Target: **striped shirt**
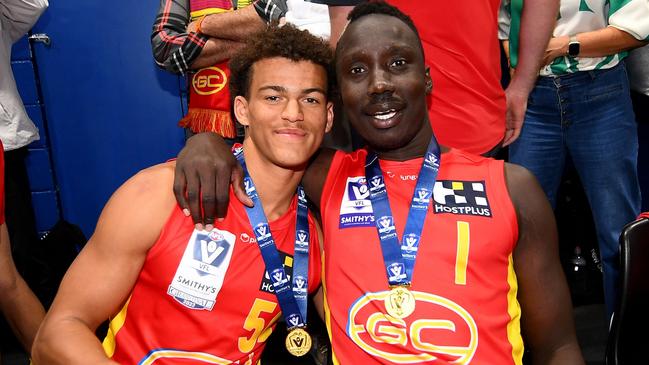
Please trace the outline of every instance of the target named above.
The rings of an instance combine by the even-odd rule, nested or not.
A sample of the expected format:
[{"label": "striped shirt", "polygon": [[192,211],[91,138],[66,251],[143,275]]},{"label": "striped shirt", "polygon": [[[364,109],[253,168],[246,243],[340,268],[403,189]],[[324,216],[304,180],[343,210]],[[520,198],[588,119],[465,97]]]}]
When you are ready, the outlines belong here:
[{"label": "striped shirt", "polygon": [[[649,40],[649,2],[645,0],[561,0],[559,13],[553,33],[554,37],[575,35],[575,34],[593,31],[611,26],[626,32],[638,40]],[[541,76],[558,75],[576,72],[612,68],[628,55],[626,51],[602,57],[578,57],[564,56],[556,58],[552,63],[544,67],[540,72]],[[499,38],[510,40],[510,51],[512,67],[516,67],[519,38],[520,19],[524,0],[503,0],[499,20]]]}]

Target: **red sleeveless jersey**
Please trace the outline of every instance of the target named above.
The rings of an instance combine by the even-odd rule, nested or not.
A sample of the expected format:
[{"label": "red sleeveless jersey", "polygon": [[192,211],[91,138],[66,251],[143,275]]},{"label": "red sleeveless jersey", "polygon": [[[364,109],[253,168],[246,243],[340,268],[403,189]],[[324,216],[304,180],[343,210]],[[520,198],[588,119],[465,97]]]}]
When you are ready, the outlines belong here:
[{"label": "red sleeveless jersey", "polygon": [[[338,152],[334,157],[325,185],[321,202],[325,242],[323,258],[327,324],[332,342],[335,364],[520,364],[523,350],[520,332],[520,308],[516,298],[517,285],[512,262],[512,253],[518,237],[516,215],[506,187],[503,162],[453,150],[442,155],[440,168],[422,233],[410,289],[416,300],[415,312],[402,320],[387,316],[384,301],[389,290],[385,268],[371,206],[364,170],[366,151],[361,150],[348,154]],[[399,238],[401,240],[422,158],[404,162],[380,161]]]},{"label": "red sleeveless jersey", "polygon": [[[252,229],[244,208],[231,192],[228,214],[224,222],[216,222],[213,232],[195,231],[191,218],[185,217],[179,207],[173,210],[157,241],[149,251],[130,298],[119,313],[111,321],[109,331],[103,345],[108,356],[121,364],[242,364],[256,364],[268,338],[281,316],[281,311]],[[296,227],[296,201],[294,197],[289,211],[269,225],[288,276],[291,281]],[[320,251],[313,219],[309,215],[310,243],[308,290],[313,292],[320,284]]]}]

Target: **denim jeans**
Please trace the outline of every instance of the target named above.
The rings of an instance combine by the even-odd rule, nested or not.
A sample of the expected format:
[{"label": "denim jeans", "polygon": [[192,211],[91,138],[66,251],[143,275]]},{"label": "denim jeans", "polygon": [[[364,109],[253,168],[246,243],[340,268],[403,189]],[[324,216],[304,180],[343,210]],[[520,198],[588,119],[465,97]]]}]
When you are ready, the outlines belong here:
[{"label": "denim jeans", "polygon": [[556,77],[540,77],[529,97],[527,112],[520,137],[510,148],[510,162],[524,166],[535,175],[554,209],[558,190],[567,156],[571,157],[581,180],[592,211],[604,270],[604,293],[608,315],[613,312],[618,296],[619,250],[618,239],[624,225],[634,219],[640,211],[641,200],[637,171],[638,144],[637,129],[630,97],[628,81],[624,63],[610,69],[580,72]]}]

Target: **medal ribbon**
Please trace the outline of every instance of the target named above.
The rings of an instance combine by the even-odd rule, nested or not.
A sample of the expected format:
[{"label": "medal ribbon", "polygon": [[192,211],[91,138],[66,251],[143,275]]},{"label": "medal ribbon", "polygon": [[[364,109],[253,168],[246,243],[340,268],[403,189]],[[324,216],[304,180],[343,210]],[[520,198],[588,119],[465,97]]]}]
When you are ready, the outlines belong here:
[{"label": "medal ribbon", "polygon": [[246,212],[255,235],[268,273],[273,284],[274,291],[277,298],[288,328],[305,327],[306,323],[308,284],[309,233],[307,200],[301,184],[297,189],[298,202],[296,224],[292,282],[290,284],[282,263],[258,194],[246,166],[243,156],[243,148],[235,150],[235,155],[244,170],[244,181],[246,192],[254,203],[254,207],[246,207]]},{"label": "medal ribbon", "polygon": [[402,240],[400,245],[397,235],[396,227],[390,206],[384,179],[376,153],[367,151],[365,171],[370,192],[370,199],[380,242],[388,280],[390,286],[408,286],[412,281],[412,276],[422,230],[430,202],[433,197],[433,190],[439,169],[441,156],[440,148],[434,136],[430,142],[425,155],[413,195]]}]

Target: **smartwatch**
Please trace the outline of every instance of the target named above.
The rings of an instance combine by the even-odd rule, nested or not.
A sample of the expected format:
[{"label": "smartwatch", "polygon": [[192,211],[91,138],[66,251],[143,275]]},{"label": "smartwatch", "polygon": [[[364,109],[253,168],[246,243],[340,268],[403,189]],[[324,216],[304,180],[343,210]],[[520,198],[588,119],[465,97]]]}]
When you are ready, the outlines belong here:
[{"label": "smartwatch", "polygon": [[580,42],[578,41],[576,36],[571,36],[569,40],[567,54],[569,56],[575,57],[579,55],[580,51]]}]

